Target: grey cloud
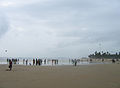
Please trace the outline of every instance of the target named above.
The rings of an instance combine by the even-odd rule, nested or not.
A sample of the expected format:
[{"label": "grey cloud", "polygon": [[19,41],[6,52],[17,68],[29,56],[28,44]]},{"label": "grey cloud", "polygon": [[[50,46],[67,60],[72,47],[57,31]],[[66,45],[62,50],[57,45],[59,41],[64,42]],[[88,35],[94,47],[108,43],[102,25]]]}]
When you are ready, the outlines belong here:
[{"label": "grey cloud", "polygon": [[[120,34],[120,12],[119,10],[120,4],[119,0],[93,0],[50,0],[50,1],[42,3],[38,2],[32,4],[32,3],[25,5],[20,6],[15,8],[6,9],[7,12],[8,10],[8,15],[12,16],[11,17],[14,22],[15,20],[14,25],[19,24],[23,25],[21,26],[25,28],[26,25],[28,30],[29,29],[36,28],[36,30],[33,31],[39,31],[37,30],[40,28],[41,28],[39,32],[43,34],[43,40],[48,38],[49,37],[51,37],[56,39],[51,42],[57,42],[57,43],[54,48],[56,50],[61,48],[63,49],[64,48],[69,50],[69,47],[71,50],[77,49],[75,48],[80,49],[84,47],[87,48],[83,45],[89,45],[87,46],[91,47],[93,43],[93,45],[101,42],[106,44],[110,42],[116,46],[116,47],[119,46],[120,42],[119,36]],[[27,32],[26,31],[27,35],[31,36],[32,35]],[[50,35],[48,34],[52,32],[53,34],[54,35]],[[29,17],[28,19],[24,18],[28,16]],[[17,14],[20,14],[18,15],[19,19],[17,18]],[[45,35],[49,36],[46,38],[45,37]],[[27,24],[33,24],[30,26]],[[13,13],[12,15],[9,13]],[[33,36],[35,35],[33,32]],[[38,22],[39,20],[40,22],[40,23]],[[39,36],[39,33],[37,32],[38,34]],[[13,15],[16,14],[15,16]],[[15,19],[13,18],[16,17]],[[49,31],[50,30],[51,30],[53,31]],[[43,21],[43,25],[42,23]]]},{"label": "grey cloud", "polygon": [[43,3],[42,4],[38,2],[33,4],[28,5],[21,7],[20,7],[19,11],[21,11],[27,13],[32,16],[34,16],[40,18],[45,18],[43,19],[47,18],[51,18],[52,16],[52,20],[54,16],[58,15],[58,16],[63,14],[63,16],[65,12],[66,13],[75,10],[81,10],[82,7],[84,11],[86,7],[88,11],[89,8],[93,8],[91,7],[95,8],[94,4],[89,2],[90,1],[79,1],[77,0],[73,1],[74,0],[67,1],[69,0],[64,1],[56,0],[58,1],[52,0],[51,1]]},{"label": "grey cloud", "polygon": [[[85,0],[69,0],[63,1],[60,0],[52,2],[44,3],[43,5],[39,5],[39,3],[23,7],[26,12],[27,13],[32,16],[35,17],[42,19],[46,19],[50,20],[48,24],[51,27],[55,28],[56,30],[55,30],[57,32],[57,36],[60,37],[68,37],[73,38],[75,37],[79,39],[75,41],[79,41],[85,43],[102,42],[113,41],[117,41],[120,39],[116,36],[119,36],[120,20],[120,11],[119,13],[120,2],[117,0],[114,1],[110,0],[103,0],[99,1],[91,0],[93,1]],[[81,28],[84,27],[88,29],[86,31],[82,31]],[[57,31],[58,30],[63,30],[63,31]],[[68,30],[66,31],[65,32],[64,30]],[[62,20],[64,21],[61,21]],[[64,39],[63,40],[64,42]]]},{"label": "grey cloud", "polygon": [[[90,33],[98,30],[98,34],[99,32],[99,30],[103,30],[103,32],[108,32],[106,31],[112,30],[116,27],[113,26],[118,26],[119,28],[119,22],[120,16],[119,18],[120,13],[119,10],[119,6],[120,2],[117,0],[103,0],[99,1],[91,0],[93,1],[85,0],[66,0],[67,1],[60,0],[54,1],[56,0],[51,0],[51,1],[40,4],[38,1],[37,3],[24,6],[17,10],[23,12],[34,18],[35,17],[39,19],[37,20],[46,19],[51,20],[46,24],[57,29],[61,28],[61,31],[63,27],[63,30],[68,28],[69,30],[69,26],[73,27],[73,36],[74,34],[74,28],[76,25],[79,29],[82,26],[89,28],[88,31]],[[53,20],[57,19],[56,20],[56,21]],[[82,31],[80,30],[79,30],[80,32]],[[77,34],[79,33],[78,31]],[[70,34],[65,34],[68,35]],[[69,31],[68,33],[70,33]],[[64,21],[61,21],[62,20]]]},{"label": "grey cloud", "polygon": [[9,25],[5,15],[4,14],[3,15],[1,11],[0,18],[0,37],[4,35],[8,30],[8,25]]}]

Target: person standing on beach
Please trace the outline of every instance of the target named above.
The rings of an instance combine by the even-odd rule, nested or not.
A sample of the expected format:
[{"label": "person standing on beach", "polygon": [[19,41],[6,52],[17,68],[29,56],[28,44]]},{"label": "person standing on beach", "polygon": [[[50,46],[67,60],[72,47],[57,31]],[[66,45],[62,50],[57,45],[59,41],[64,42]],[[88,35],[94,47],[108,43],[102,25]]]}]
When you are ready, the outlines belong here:
[{"label": "person standing on beach", "polygon": [[104,58],[102,58],[102,62],[104,62]]},{"label": "person standing on beach", "polygon": [[13,61],[9,60],[9,64],[10,72],[12,69],[12,62]]},{"label": "person standing on beach", "polygon": [[74,60],[75,66],[77,66],[77,60],[76,59]]},{"label": "person standing on beach", "polygon": [[23,66],[25,63],[25,59],[23,59]]},{"label": "person standing on beach", "polygon": [[112,63],[115,63],[115,59],[112,59]]},{"label": "person standing on beach", "polygon": [[36,61],[36,67],[38,63],[38,62],[37,58]]},{"label": "person standing on beach", "polygon": [[33,65],[35,65],[35,59],[33,59]]},{"label": "person standing on beach", "polygon": [[92,59],[90,57],[90,63],[92,63]]},{"label": "person standing on beach", "polygon": [[26,61],[26,65],[28,65],[28,58]]}]

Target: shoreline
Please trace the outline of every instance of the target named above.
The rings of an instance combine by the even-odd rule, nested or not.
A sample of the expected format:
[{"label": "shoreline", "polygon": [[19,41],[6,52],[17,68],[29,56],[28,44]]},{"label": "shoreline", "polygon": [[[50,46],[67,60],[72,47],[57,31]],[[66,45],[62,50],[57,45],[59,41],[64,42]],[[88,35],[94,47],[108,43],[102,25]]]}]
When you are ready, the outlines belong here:
[{"label": "shoreline", "polygon": [[[40,62],[40,66],[52,66],[59,65],[57,66],[64,65],[73,65],[74,61],[73,63],[72,59],[59,60],[59,58],[57,63],[51,61],[53,60],[51,59],[52,60],[42,59],[41,58],[42,62]],[[80,65],[85,65],[98,64],[107,64],[112,63],[112,59],[106,59],[103,61],[100,59],[92,59],[92,61],[91,61],[87,59],[76,59],[78,60],[77,64]],[[36,60],[34,64],[33,62],[33,59],[21,59],[19,60],[14,62],[13,60],[13,64],[22,65],[26,65],[26,61],[27,61],[27,65],[36,65]],[[7,64],[10,62],[6,59],[2,60],[1,58],[0,63],[1,64]],[[118,64],[120,61],[116,61]],[[45,62],[43,61],[46,60]],[[15,60],[17,60],[16,58]],[[38,63],[37,65],[39,65]]]}]

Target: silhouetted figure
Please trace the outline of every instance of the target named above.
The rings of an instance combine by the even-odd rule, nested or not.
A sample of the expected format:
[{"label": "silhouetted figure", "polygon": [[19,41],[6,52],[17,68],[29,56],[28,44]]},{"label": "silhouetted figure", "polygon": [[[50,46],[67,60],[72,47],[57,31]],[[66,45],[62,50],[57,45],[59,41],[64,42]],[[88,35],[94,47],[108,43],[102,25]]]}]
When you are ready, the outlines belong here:
[{"label": "silhouetted figure", "polygon": [[58,64],[58,60],[57,59],[56,64]]},{"label": "silhouetted figure", "polygon": [[46,64],[46,58],[44,61],[44,64]]},{"label": "silhouetted figure", "polygon": [[9,61],[8,57],[7,59],[7,63]]},{"label": "silhouetted figure", "polygon": [[92,59],[90,57],[90,62],[92,62]]},{"label": "silhouetted figure", "polygon": [[102,62],[104,62],[104,59],[102,59]]},{"label": "silhouetted figure", "polygon": [[38,60],[36,58],[36,66],[38,64]]},{"label": "silhouetted figure", "polygon": [[17,59],[18,65],[19,63],[19,59]]},{"label": "silhouetted figure", "polygon": [[49,64],[49,59],[47,59],[47,64]]},{"label": "silhouetted figure", "polygon": [[9,60],[9,64],[10,72],[12,69],[12,62],[13,61]]},{"label": "silhouetted figure", "polygon": [[25,59],[23,59],[23,66],[25,63]]},{"label": "silhouetted figure", "polygon": [[38,60],[38,64],[40,67],[41,63],[40,59],[38,59]]},{"label": "silhouetted figure", "polygon": [[40,65],[42,65],[42,59],[40,59]]},{"label": "silhouetted figure", "polygon": [[26,65],[28,65],[28,58],[26,61]]},{"label": "silhouetted figure", "polygon": [[112,63],[115,63],[115,59],[112,59]]},{"label": "silhouetted figure", "polygon": [[7,57],[7,65],[9,63],[9,59]]},{"label": "silhouetted figure", "polygon": [[74,64],[74,60],[72,58],[72,64]]},{"label": "silhouetted figure", "polygon": [[52,66],[54,61],[55,60],[52,60]]},{"label": "silhouetted figure", "polygon": [[77,65],[77,60],[75,58],[74,63],[76,67]]},{"label": "silhouetted figure", "polygon": [[80,63],[80,59],[77,59],[77,62]]},{"label": "silhouetted figure", "polygon": [[28,64],[31,66],[31,63]]},{"label": "silhouetted figure", "polygon": [[33,65],[35,65],[35,59],[33,59]]},{"label": "silhouetted figure", "polygon": [[58,60],[54,60],[56,66],[57,63],[55,62]]}]

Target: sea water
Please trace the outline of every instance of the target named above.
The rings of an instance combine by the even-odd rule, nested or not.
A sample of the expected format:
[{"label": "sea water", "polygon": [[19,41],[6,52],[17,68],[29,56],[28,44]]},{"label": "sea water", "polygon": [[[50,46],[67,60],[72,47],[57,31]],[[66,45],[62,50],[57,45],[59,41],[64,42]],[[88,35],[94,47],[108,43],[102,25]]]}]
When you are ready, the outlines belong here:
[{"label": "sea water", "polygon": [[[41,66],[54,66],[67,65],[74,65],[72,61],[72,59],[67,59],[63,58],[65,59],[58,59],[58,64],[52,63],[52,59],[46,59],[46,62],[45,64],[44,61],[45,59],[42,59],[42,63]],[[27,65],[33,65],[33,59],[32,58],[15,58],[20,60],[15,63],[13,61],[13,64],[20,65],[26,65],[26,60],[28,59],[28,61]],[[86,60],[85,61],[81,61],[77,62],[77,65],[84,65],[97,64],[102,64],[104,63],[99,63],[95,62],[97,63],[92,63]],[[7,62],[7,58],[0,58],[0,64],[10,64]],[[24,62],[22,61],[25,60]],[[11,59],[10,57],[9,59]],[[36,59],[35,58],[35,60],[36,60]]]}]

